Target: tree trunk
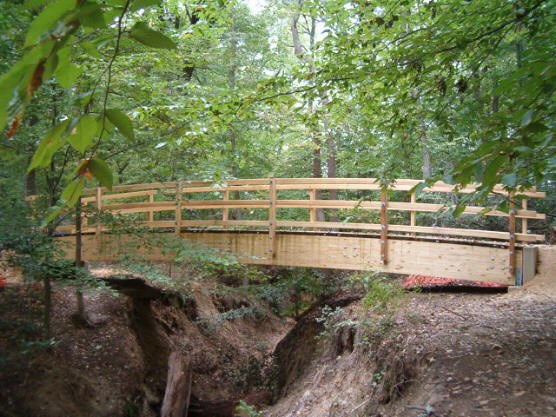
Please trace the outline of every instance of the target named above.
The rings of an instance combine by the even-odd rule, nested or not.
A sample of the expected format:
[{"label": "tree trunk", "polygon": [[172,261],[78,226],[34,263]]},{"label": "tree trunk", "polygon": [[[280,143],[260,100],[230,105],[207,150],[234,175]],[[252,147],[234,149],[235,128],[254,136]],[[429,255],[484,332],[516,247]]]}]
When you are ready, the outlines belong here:
[{"label": "tree trunk", "polygon": [[427,128],[425,120],[424,110],[422,102],[421,97],[419,97],[420,113],[420,134],[422,146],[423,163],[422,168],[422,179],[426,180],[432,177],[432,166],[429,145],[429,139],[427,133]]},{"label": "tree trunk", "polygon": [[75,267],[82,267],[84,263],[82,259],[82,223],[81,212],[82,214],[81,198],[79,198],[75,210],[75,226],[76,232],[75,230],[76,235],[75,240],[76,238],[75,249]]},{"label": "tree trunk", "polygon": [[33,170],[25,175],[25,195],[28,196],[32,195],[36,195],[38,194],[38,190],[36,178],[36,170]]},{"label": "tree trunk", "polygon": [[[231,41],[230,46],[230,66],[228,72],[228,77],[229,89],[235,95],[237,76],[237,54],[238,42],[235,23],[233,20],[230,30]],[[232,177],[239,178],[239,156],[236,131],[233,125],[230,128],[229,138],[230,144],[230,168]],[[241,212],[238,208],[237,210],[229,210],[229,218],[233,220],[241,220]],[[234,191],[231,195],[231,199],[240,200],[240,195],[238,191]]]},{"label": "tree trunk", "polygon": [[[322,172],[321,168],[322,164],[321,145],[322,145],[321,140],[318,133],[313,133],[313,144],[312,167],[312,178],[322,178]],[[316,221],[320,222],[324,221],[324,213],[322,209],[316,209]],[[322,199],[322,194],[321,190],[316,190],[316,199],[318,200]]]},{"label": "tree trunk", "polygon": [[43,277],[44,299],[44,320],[45,336],[47,339],[51,337],[51,313],[52,309],[51,292],[51,281],[50,276],[46,275]]},{"label": "tree trunk", "polygon": [[190,402],[192,379],[192,370],[190,357],[178,352],[172,352],[169,357],[168,362],[168,372],[167,383],[161,411],[161,417],[187,417]]},{"label": "tree trunk", "polygon": [[[336,146],[335,138],[333,137],[331,133],[327,133],[327,146],[328,150],[327,167],[327,178],[336,178],[337,174]],[[338,200],[338,190],[329,190],[329,200]],[[337,222],[338,218],[336,214],[338,210],[333,210],[330,216],[330,221]]]},{"label": "tree trunk", "polygon": [[[294,53],[299,60],[310,66],[311,73],[317,72],[314,66],[314,51],[316,31],[316,19],[310,15],[310,24],[308,24],[306,33],[309,37],[309,43],[308,48],[304,48],[301,42],[299,31],[299,27],[300,11],[303,5],[303,0],[298,0],[297,5],[298,8],[292,18],[290,29],[294,46]],[[322,167],[321,144],[320,132],[314,131],[312,134],[313,147],[312,160],[312,178],[322,178]],[[309,100],[307,105],[309,111],[313,116],[316,112],[317,104],[312,100]],[[322,209],[316,209],[316,221],[324,221],[324,213]],[[318,189],[315,194],[317,200],[322,199],[322,193]],[[321,95],[322,101],[321,105],[327,101],[325,95]]]},{"label": "tree trunk", "polygon": [[422,171],[423,179],[429,179],[432,175],[431,158],[429,149],[427,144],[426,141],[423,145],[423,164]]}]

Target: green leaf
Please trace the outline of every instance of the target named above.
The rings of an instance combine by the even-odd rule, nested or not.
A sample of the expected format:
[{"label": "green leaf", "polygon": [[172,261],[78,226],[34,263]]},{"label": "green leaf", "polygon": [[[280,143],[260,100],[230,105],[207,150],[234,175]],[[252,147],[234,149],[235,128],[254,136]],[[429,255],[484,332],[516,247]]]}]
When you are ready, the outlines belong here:
[{"label": "green leaf", "polygon": [[144,9],[150,7],[157,6],[160,4],[160,0],[137,0],[132,4],[131,9],[131,11],[136,11],[142,9]]},{"label": "green leaf", "polygon": [[66,186],[62,192],[61,197],[62,203],[67,207],[73,207],[77,202],[83,191],[86,180],[84,177],[79,177],[81,178],[76,179]]},{"label": "green leaf", "polygon": [[55,73],[56,78],[61,86],[64,88],[68,88],[71,87],[81,74],[81,70],[76,64],[70,63],[63,65],[59,65]]},{"label": "green leaf", "polygon": [[109,5],[119,7],[123,7],[126,5],[127,1],[128,0],[105,0],[105,3]]},{"label": "green leaf", "polygon": [[111,170],[107,164],[102,159],[94,158],[88,162],[88,168],[89,170],[99,182],[101,184],[106,187],[110,190],[112,189],[113,181],[113,175]]},{"label": "green leaf", "polygon": [[517,174],[515,173],[505,174],[501,179],[501,183],[504,185],[511,187],[515,187],[517,184]]},{"label": "green leaf", "polygon": [[11,77],[4,77],[0,78],[0,131],[4,128],[7,121],[7,113],[10,101],[17,95],[17,87],[19,79],[19,74],[7,74]]},{"label": "green leaf", "polygon": [[68,126],[70,121],[69,120],[65,120],[52,128],[42,140],[36,150],[27,171],[29,172],[36,168],[43,168],[49,166],[53,155],[59,149],[65,144],[65,140],[60,138]]},{"label": "green leaf", "polygon": [[169,49],[174,49],[178,46],[171,39],[159,32],[149,28],[147,24],[143,22],[139,22],[135,24],[130,33],[131,37],[143,44],[152,47],[156,48]]},{"label": "green leaf", "polygon": [[90,2],[86,2],[80,6],[79,12],[76,16],[82,26],[88,28],[97,29],[105,27],[107,23],[104,18],[104,14],[102,6],[96,3]]},{"label": "green leaf", "polygon": [[521,120],[521,127],[523,127],[529,125],[532,121],[534,117],[534,111],[535,110],[531,109],[524,114]]},{"label": "green leaf", "polygon": [[463,204],[458,204],[454,209],[452,215],[453,213],[454,218],[458,218],[465,210],[466,206]]},{"label": "green leaf", "polygon": [[44,71],[42,75],[42,81],[44,82],[50,79],[53,74],[56,70],[58,65],[59,60],[57,54],[52,54],[47,60],[44,65]]},{"label": "green leaf", "polygon": [[134,133],[132,123],[128,116],[119,109],[107,109],[105,113],[106,117],[114,124],[123,135],[129,139],[134,140]]},{"label": "green leaf", "polygon": [[78,3],[76,0],[58,0],[45,7],[42,11],[33,21],[30,25],[26,36],[24,48],[30,46],[38,42],[43,34],[49,29],[69,11],[77,7]]},{"label": "green leaf", "polygon": [[65,206],[56,206],[49,208],[49,212],[47,216],[43,219],[41,223],[41,227],[45,227],[59,215],[62,211],[64,207]]},{"label": "green leaf", "polygon": [[97,49],[92,43],[86,42],[81,42],[80,46],[81,46],[84,51],[90,56],[101,60],[102,56]]},{"label": "green leaf", "polygon": [[492,161],[487,165],[483,176],[482,181],[484,184],[493,185],[497,182],[499,169],[502,165],[507,159],[505,156],[498,156]]},{"label": "green leaf", "polygon": [[25,8],[30,10],[34,10],[39,8],[49,3],[52,0],[26,0],[23,6]]},{"label": "green leaf", "polygon": [[94,116],[86,115],[81,117],[77,123],[73,128],[70,135],[67,139],[71,146],[79,152],[84,153],[91,144],[99,129],[99,122]]}]

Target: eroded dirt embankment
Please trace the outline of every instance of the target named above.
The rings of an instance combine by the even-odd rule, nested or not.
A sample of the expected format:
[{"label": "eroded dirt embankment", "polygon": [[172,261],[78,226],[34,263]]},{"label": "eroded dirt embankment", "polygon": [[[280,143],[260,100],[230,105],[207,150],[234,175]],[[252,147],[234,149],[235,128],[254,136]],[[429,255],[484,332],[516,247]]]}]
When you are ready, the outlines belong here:
[{"label": "eroded dirt embankment", "polygon": [[[551,268],[525,288],[508,294],[408,294],[400,308],[392,315],[363,308],[358,296],[341,293],[307,311],[297,322],[277,317],[239,292],[216,283],[192,281],[188,299],[148,285],[141,279],[112,279],[110,283],[121,295],[115,298],[106,294],[90,294],[85,297],[87,320],[76,320],[77,305],[74,289],[62,286],[54,287],[53,345],[28,347],[30,353],[21,355],[21,336],[29,340],[37,327],[15,323],[23,333],[15,333],[12,324],[40,306],[40,288],[13,285],[0,294],[2,309],[1,335],[0,416],[75,417],[95,416],[158,417],[165,389],[169,353],[178,351],[191,359],[193,375],[189,417],[232,417],[239,398],[260,406],[267,417],[359,417],[556,416],[556,278]],[[269,353],[274,352],[274,366],[269,366]],[[20,356],[16,362],[9,357],[16,351]],[[321,309],[328,304],[328,314]]]},{"label": "eroded dirt embankment", "polygon": [[332,332],[325,332],[319,341],[308,347],[309,341],[301,336],[304,332],[300,327],[289,333],[301,335],[289,341],[287,349],[292,352],[311,352],[310,359],[295,361],[302,366],[284,376],[288,382],[278,402],[267,410],[266,417],[349,417],[418,417],[490,416],[495,417],[556,416],[556,277],[552,271],[548,271],[525,288],[505,294],[410,294],[402,306],[392,317],[369,313],[357,302],[346,305]]},{"label": "eroded dirt embankment", "polygon": [[[116,298],[105,293],[85,295],[86,320],[76,320],[77,302],[74,288],[55,285],[53,296],[53,345],[33,349],[32,354],[22,355],[20,349],[11,349],[8,343],[1,343],[0,350],[4,360],[0,380],[0,416],[72,417],[105,416],[149,417],[159,415],[164,393],[170,352],[179,352],[190,357],[193,371],[189,417],[231,417],[240,398],[261,405],[270,403],[271,397],[263,385],[268,356],[278,341],[291,326],[290,321],[278,318],[265,307],[234,291],[210,282],[203,283],[191,282],[191,292],[188,298],[147,285],[141,278],[110,279],[108,283],[121,294]],[[40,306],[41,289],[36,287],[32,295],[20,298],[20,292],[28,292],[27,286],[13,285],[0,294],[1,302],[14,303],[11,318],[16,321],[28,304]],[[235,319],[224,319],[230,311],[246,313]],[[6,341],[11,337],[9,328],[1,328],[2,336]],[[4,317],[3,323],[9,323],[10,317]]]}]

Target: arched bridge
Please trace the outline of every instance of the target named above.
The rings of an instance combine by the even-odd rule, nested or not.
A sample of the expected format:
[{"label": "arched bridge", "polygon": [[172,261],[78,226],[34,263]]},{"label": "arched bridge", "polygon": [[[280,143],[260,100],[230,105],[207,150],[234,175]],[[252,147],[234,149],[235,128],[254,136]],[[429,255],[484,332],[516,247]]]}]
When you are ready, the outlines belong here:
[{"label": "arched bridge", "polygon": [[[545,215],[528,207],[528,200],[546,197],[544,193],[532,189],[511,195],[501,186],[496,186],[490,200],[505,199],[511,203],[509,212],[488,209],[482,206],[468,205],[457,220],[450,215],[450,208],[461,196],[475,191],[474,185],[459,189],[440,181],[415,193],[419,180],[400,179],[383,189],[375,178],[268,178],[230,180],[223,183],[187,181],[115,186],[111,191],[101,188],[86,190],[81,200],[81,224],[60,226],[57,230],[67,235],[59,239],[74,243],[76,232],[81,236],[83,259],[88,260],[113,260],[121,256],[126,243],[137,241],[134,248],[150,260],[169,260],[169,255],[155,247],[142,247],[136,236],[114,231],[104,213],[119,216],[135,226],[142,226],[149,235],[165,233],[226,250],[236,255],[240,262],[254,264],[383,271],[404,274],[418,274],[502,283],[512,285],[534,276],[538,258],[534,244],[544,241],[544,236],[529,233],[534,221],[545,219]],[[464,228],[463,224],[476,226]]]}]

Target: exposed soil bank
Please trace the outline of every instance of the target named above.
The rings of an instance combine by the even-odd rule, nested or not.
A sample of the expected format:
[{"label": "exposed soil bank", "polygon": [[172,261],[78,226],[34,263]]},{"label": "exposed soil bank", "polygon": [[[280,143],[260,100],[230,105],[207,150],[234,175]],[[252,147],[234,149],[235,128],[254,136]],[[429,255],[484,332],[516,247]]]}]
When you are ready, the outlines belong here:
[{"label": "exposed soil bank", "polygon": [[[74,288],[57,286],[53,295],[53,336],[55,341],[50,347],[40,346],[21,356],[21,347],[2,342],[0,346],[3,367],[0,376],[0,416],[70,417],[93,416],[158,416],[164,394],[170,352],[181,352],[191,358],[193,372],[190,417],[231,417],[240,398],[261,406],[270,403],[270,394],[264,392],[263,380],[269,354],[291,325],[291,321],[278,318],[261,304],[256,306],[260,314],[246,314],[234,320],[221,320],[222,313],[241,306],[254,307],[252,300],[237,294],[222,296],[222,289],[211,283],[191,283],[192,293],[187,299],[147,285],[140,279],[121,280],[109,279],[111,285],[124,295],[113,297],[107,294],[87,295],[84,300],[87,314],[87,323],[75,320],[76,298]],[[13,285],[0,294],[4,307],[11,303],[13,308],[5,308],[1,331],[3,341],[26,336],[15,332],[15,324],[24,310],[40,303],[40,287],[31,295],[20,294],[28,291],[29,286]]]},{"label": "exposed soil bank", "polygon": [[[140,279],[110,279],[110,283],[121,295],[115,298],[107,294],[85,295],[86,321],[75,320],[77,306],[75,292],[71,287],[57,286],[53,295],[53,344],[39,343],[36,323],[40,306],[40,287],[12,284],[0,294],[1,317],[0,328],[0,417],[74,417],[99,416],[148,417],[159,416],[164,394],[170,353],[179,352],[191,359],[192,377],[189,417],[232,417],[239,399],[263,408],[266,417],[424,417],[489,416],[493,417],[556,416],[556,277],[551,267],[523,289],[504,294],[408,294],[402,307],[392,316],[374,313],[364,309],[357,295],[340,294],[308,310],[297,322],[275,316],[262,304],[256,304],[230,287],[215,283],[191,281],[191,297],[184,298],[146,284]],[[323,304],[340,313],[331,321],[323,321]],[[274,366],[270,366],[270,353],[274,352]],[[239,311],[249,314],[232,315]]]},{"label": "exposed soil bank", "polygon": [[[495,417],[556,416],[556,276],[551,272],[541,276],[523,289],[504,294],[411,294],[401,309],[390,319],[365,312],[360,303],[353,303],[344,308],[343,323],[334,332],[320,341],[299,373],[289,380],[283,397],[265,413],[266,417],[345,417],[349,416],[384,417],[421,417],[490,416]],[[300,352],[308,351],[302,328],[294,330],[300,336],[295,340],[290,340],[288,350]]]}]

